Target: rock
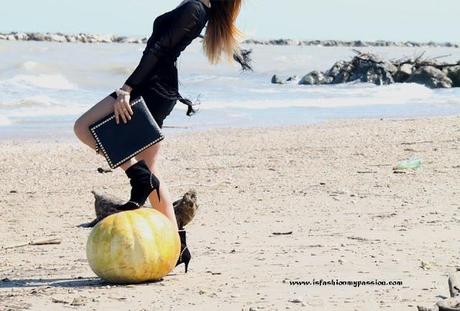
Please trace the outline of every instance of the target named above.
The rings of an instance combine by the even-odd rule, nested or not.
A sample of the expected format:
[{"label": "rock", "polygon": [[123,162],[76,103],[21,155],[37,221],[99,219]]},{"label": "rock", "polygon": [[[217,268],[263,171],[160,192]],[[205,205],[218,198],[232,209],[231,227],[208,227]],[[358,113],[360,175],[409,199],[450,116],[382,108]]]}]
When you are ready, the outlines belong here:
[{"label": "rock", "polygon": [[75,36],[73,35],[65,35],[65,37],[68,43],[69,42],[77,42],[77,40]]},{"label": "rock", "polygon": [[49,34],[45,35],[45,41],[58,42],[67,42],[67,40],[65,36],[60,34]]},{"label": "rock", "polygon": [[328,70],[325,74],[330,77],[332,79],[331,83],[335,84],[348,82],[350,77],[350,71],[352,70],[352,66],[350,62],[343,61],[339,61],[334,64],[333,67]]},{"label": "rock", "polygon": [[460,64],[459,66],[449,67],[447,68],[446,73],[449,79],[450,78],[452,82],[452,87],[460,87]]},{"label": "rock", "polygon": [[37,41],[44,41],[45,39],[45,35],[41,33],[29,33],[29,37],[28,40]]},{"label": "rock", "polygon": [[398,68],[390,62],[381,59],[376,55],[368,53],[363,53],[355,56],[351,62],[341,61],[335,63],[333,67],[326,72],[326,76],[330,77],[332,84],[344,83],[354,81],[358,81],[372,83],[378,85],[394,84],[393,74],[397,72]]},{"label": "rock", "polygon": [[23,41],[28,40],[28,35],[25,33],[18,33],[14,34],[16,40],[21,40]]},{"label": "rock", "polygon": [[402,83],[407,81],[412,74],[414,69],[412,64],[404,64],[400,66],[397,71],[394,75],[394,81],[397,83]]},{"label": "rock", "polygon": [[127,43],[128,41],[128,37],[124,36],[116,36],[113,38],[113,42],[120,43]]},{"label": "rock", "polygon": [[75,297],[77,298],[74,298],[70,304],[72,306],[82,306],[86,305],[86,300],[84,298],[80,297]]},{"label": "rock", "polygon": [[276,74],[272,76],[271,83],[273,84],[283,84],[283,82]]},{"label": "rock", "polygon": [[130,38],[128,39],[128,43],[133,43],[138,44],[143,43],[143,40],[142,39]]},{"label": "rock", "polygon": [[109,35],[100,35],[95,37],[96,41],[102,43],[112,43],[113,41],[113,36]]},{"label": "rock", "polygon": [[406,82],[409,83],[415,83],[422,84],[430,88],[451,88],[453,83],[451,79],[447,75],[447,74],[440,70],[432,66],[423,66],[414,72],[409,78]]},{"label": "rock", "polygon": [[275,40],[269,40],[269,44],[272,45],[289,45],[290,41],[286,39],[277,39]]},{"label": "rock", "polygon": [[358,41],[354,41],[353,44],[354,47],[367,47],[368,45],[367,43],[360,40],[356,40]]},{"label": "rock", "polygon": [[298,77],[295,75],[293,76],[289,76],[286,80],[286,82],[294,82],[298,81]]},{"label": "rock", "polygon": [[304,85],[313,85],[328,84],[332,82],[332,78],[327,76],[323,73],[318,71],[312,71],[303,77],[299,82],[299,84]]},{"label": "rock", "polygon": [[366,82],[371,83],[378,85],[383,85],[395,83],[392,74],[397,72],[397,68],[393,64],[387,61],[382,60],[377,56],[373,54],[368,53],[366,54],[361,54],[355,57],[352,61],[352,69],[350,73],[350,81],[354,81],[358,80],[362,82]]}]

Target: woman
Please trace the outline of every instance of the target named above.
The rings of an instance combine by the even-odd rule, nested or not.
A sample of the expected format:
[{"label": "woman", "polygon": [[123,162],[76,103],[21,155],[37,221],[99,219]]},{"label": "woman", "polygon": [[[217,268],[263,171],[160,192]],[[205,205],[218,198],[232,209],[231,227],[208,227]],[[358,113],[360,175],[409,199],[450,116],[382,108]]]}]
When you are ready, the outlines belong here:
[{"label": "woman", "polygon": [[[152,34],[148,41],[139,64],[121,88],[112,93],[99,102],[77,119],[74,126],[75,135],[84,143],[98,152],[95,142],[89,130],[90,125],[109,113],[114,112],[117,124],[121,122],[128,123],[133,113],[129,104],[130,99],[142,95],[155,120],[162,129],[164,119],[171,113],[178,99],[188,105],[187,115],[191,115],[194,111],[191,102],[184,99],[178,94],[178,75],[176,65],[176,61],[182,51],[199,35],[207,23],[203,44],[204,51],[211,63],[217,63],[223,53],[229,60],[233,55],[234,51],[237,47],[237,37],[239,32],[235,24],[241,5],[241,0],[184,0],[175,9],[157,17],[154,22]],[[139,208],[149,199],[153,207],[167,216],[178,230],[181,241],[181,253],[177,264],[184,262],[186,272],[191,256],[186,244],[185,231],[182,227],[178,229],[170,195],[166,185],[162,179],[157,168],[158,157],[161,146],[161,142],[148,148],[121,166],[130,180],[131,187],[131,196],[128,202],[116,208],[120,210],[127,210]]]}]

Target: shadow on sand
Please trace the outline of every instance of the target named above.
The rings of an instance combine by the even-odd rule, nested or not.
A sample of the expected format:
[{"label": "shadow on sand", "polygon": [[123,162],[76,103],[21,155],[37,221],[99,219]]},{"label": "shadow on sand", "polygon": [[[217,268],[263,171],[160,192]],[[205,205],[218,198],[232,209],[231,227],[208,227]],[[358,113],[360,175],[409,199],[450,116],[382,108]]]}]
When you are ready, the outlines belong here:
[{"label": "shadow on sand", "polygon": [[57,287],[71,287],[75,288],[82,287],[96,287],[110,285],[99,278],[95,277],[93,278],[84,278],[64,279],[66,278],[58,279],[60,278],[52,279],[45,279],[41,278],[33,279],[5,279],[0,281],[0,288],[13,288],[36,287],[46,286]]},{"label": "shadow on sand", "polygon": [[[125,286],[130,284],[115,284],[107,282],[99,278],[96,277],[92,278],[78,278],[68,279],[64,278],[46,279],[41,278],[33,279],[6,279],[0,280],[0,289],[5,288],[20,288],[49,286],[52,287],[73,288],[96,287],[100,287],[109,285],[112,286]],[[148,284],[161,282],[164,279],[161,279],[157,281],[152,281],[140,284]]]}]

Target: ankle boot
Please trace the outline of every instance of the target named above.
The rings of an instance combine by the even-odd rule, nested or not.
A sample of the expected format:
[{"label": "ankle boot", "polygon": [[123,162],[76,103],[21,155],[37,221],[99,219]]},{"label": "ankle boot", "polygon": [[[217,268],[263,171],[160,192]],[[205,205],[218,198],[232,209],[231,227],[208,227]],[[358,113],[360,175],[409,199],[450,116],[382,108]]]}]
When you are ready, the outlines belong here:
[{"label": "ankle boot", "polygon": [[117,207],[118,210],[129,210],[136,209],[142,206],[145,202],[152,191],[156,189],[158,197],[158,200],[160,200],[160,196],[159,189],[160,183],[158,179],[150,170],[143,159],[131,166],[125,171],[126,175],[130,178],[130,183],[132,187],[130,200],[126,203],[122,205]]},{"label": "ankle boot", "polygon": [[185,267],[185,273],[187,273],[189,261],[191,260],[191,255],[189,250],[186,244],[186,231],[182,228],[181,227],[178,231],[180,237],[181,245],[181,249],[180,253],[176,266],[182,263],[184,263]]}]

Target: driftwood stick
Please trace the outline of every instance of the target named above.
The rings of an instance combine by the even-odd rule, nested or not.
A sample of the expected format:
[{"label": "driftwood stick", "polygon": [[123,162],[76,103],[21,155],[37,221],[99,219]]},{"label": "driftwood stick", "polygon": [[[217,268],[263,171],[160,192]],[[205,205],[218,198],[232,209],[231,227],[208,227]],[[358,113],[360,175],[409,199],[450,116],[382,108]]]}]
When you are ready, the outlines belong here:
[{"label": "driftwood stick", "polygon": [[451,297],[456,297],[460,295],[460,280],[458,272],[453,273],[449,274],[448,281],[450,296]]},{"label": "driftwood stick", "polygon": [[430,307],[421,306],[417,306],[418,311],[439,311],[439,309],[437,305]]},{"label": "driftwood stick", "polygon": [[57,238],[51,238],[53,239],[38,240],[22,243],[9,246],[5,247],[2,248],[4,249],[6,249],[17,248],[32,245],[53,245],[60,244],[61,242],[61,240]]},{"label": "driftwood stick", "polygon": [[450,298],[442,300],[436,303],[439,308],[439,311],[459,311],[460,309],[460,297],[452,297],[454,298]]}]

